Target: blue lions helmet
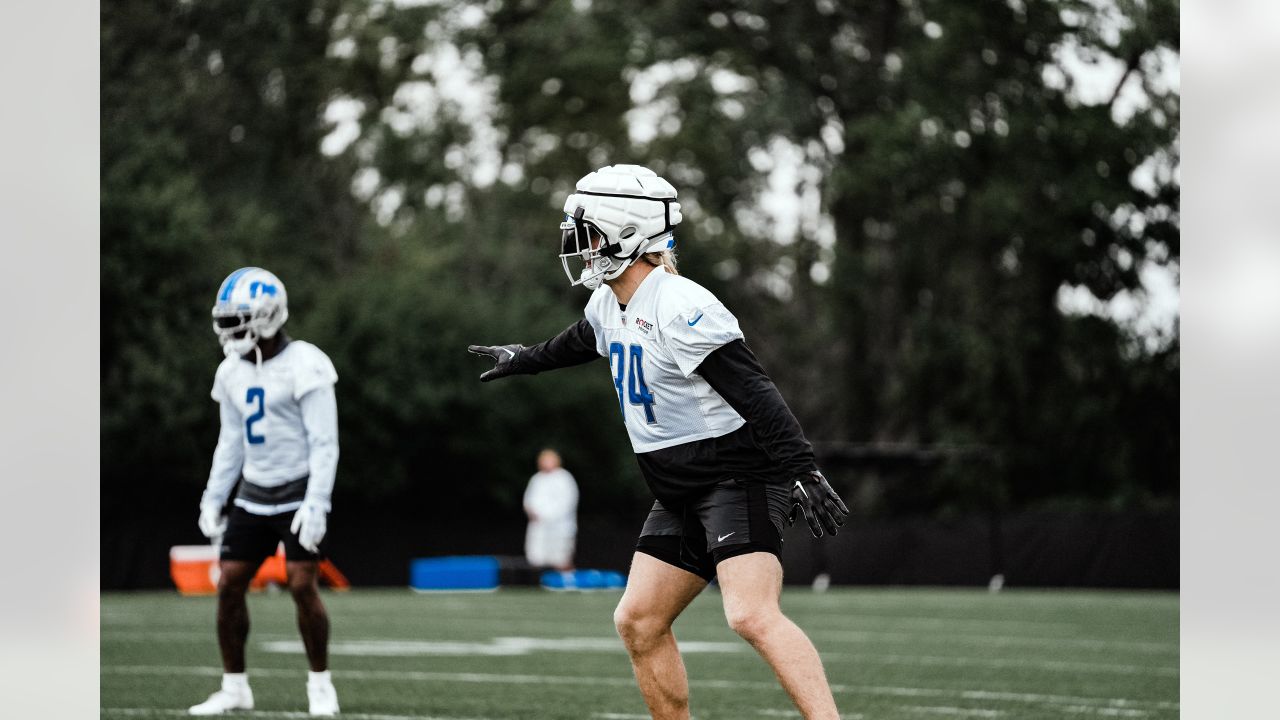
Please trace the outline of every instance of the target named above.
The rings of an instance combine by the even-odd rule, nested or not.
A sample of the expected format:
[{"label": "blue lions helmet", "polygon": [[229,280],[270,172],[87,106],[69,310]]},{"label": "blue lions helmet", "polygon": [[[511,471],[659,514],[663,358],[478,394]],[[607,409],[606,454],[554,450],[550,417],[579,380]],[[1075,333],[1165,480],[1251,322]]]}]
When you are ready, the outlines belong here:
[{"label": "blue lions helmet", "polygon": [[234,271],[220,284],[212,311],[213,328],[227,357],[241,356],[252,350],[260,338],[272,338],[288,319],[287,296],[284,285],[272,272],[256,267],[246,267]]}]

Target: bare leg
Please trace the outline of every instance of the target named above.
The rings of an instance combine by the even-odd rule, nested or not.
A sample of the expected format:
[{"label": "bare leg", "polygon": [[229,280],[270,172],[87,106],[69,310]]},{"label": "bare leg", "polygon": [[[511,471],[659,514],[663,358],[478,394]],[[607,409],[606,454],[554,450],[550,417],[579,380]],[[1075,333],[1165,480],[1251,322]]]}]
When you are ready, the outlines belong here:
[{"label": "bare leg", "polygon": [[318,561],[287,561],[286,566],[289,588],[296,606],[298,627],[302,638],[311,671],[320,672],[327,669],[327,652],[330,626],[326,610],[321,599],[318,588]]},{"label": "bare leg", "polygon": [[717,566],[727,620],[734,631],[750,643],[772,668],[782,685],[806,720],[838,720],[838,713],[818,653],[803,631],[782,613],[778,603],[782,582],[782,568],[776,556],[766,552],[755,552],[727,559]]},{"label": "bare leg", "polygon": [[245,647],[250,626],[245,595],[258,565],[245,561],[225,560],[220,562],[220,574],[217,591],[217,635],[225,673],[245,673]]},{"label": "bare leg", "polygon": [[671,627],[674,620],[707,584],[701,577],[675,567],[643,553],[635,553],[625,591],[614,614],[615,626],[629,653],[639,687],[654,720],[686,720],[689,716],[688,683],[684,666]]}]

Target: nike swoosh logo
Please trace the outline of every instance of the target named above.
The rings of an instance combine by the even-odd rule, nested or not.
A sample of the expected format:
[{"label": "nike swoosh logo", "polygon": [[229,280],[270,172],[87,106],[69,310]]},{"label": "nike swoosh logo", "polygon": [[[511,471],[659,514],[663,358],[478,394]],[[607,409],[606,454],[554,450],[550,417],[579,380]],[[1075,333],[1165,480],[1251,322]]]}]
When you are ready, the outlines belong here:
[{"label": "nike swoosh logo", "polygon": [[688,321],[688,326],[692,327],[698,323],[702,318],[704,314],[703,312],[699,312],[698,316],[691,321]]},{"label": "nike swoosh logo", "polygon": [[507,359],[511,359],[515,357],[514,352],[510,350],[507,348],[502,348],[503,351],[507,352],[510,357]]},{"label": "nike swoosh logo", "polygon": [[734,531],[727,534],[720,536],[718,536],[717,541],[717,542],[721,542],[725,539],[736,533],[736,531]]}]

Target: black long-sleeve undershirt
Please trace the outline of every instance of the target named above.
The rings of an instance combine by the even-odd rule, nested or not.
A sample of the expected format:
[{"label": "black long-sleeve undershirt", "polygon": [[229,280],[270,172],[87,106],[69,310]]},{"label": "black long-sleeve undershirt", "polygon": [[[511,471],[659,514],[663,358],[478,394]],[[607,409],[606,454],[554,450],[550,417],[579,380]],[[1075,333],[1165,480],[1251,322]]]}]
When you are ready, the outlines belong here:
[{"label": "black long-sleeve undershirt", "polygon": [[699,366],[697,372],[748,423],[757,442],[770,458],[790,476],[802,474],[817,469],[812,447],[805,437],[798,421],[785,402],[776,386],[745,342],[740,338],[718,348],[707,356]]},{"label": "black long-sleeve undershirt", "polygon": [[516,360],[519,374],[536,374],[543,371],[575,366],[601,358],[596,347],[596,338],[593,328],[585,319],[581,319],[554,337],[536,345],[522,348]]},{"label": "black long-sleeve undershirt", "polygon": [[722,436],[698,440],[644,453],[638,453],[636,457],[646,481],[655,496],[666,506],[676,505],[717,483],[730,478],[763,482],[787,482],[790,478],[816,468],[811,447],[777,389],[754,355],[742,340],[736,340],[715,350],[704,359],[696,371],[746,422],[743,426]]},{"label": "black long-sleeve undershirt", "polygon": [[[685,494],[727,477],[750,477],[769,480],[785,479],[816,469],[812,448],[774,383],[744,341],[735,340],[708,354],[696,371],[747,423],[741,428],[723,436],[695,441],[636,455],[648,484],[661,501],[676,502]],[[584,318],[547,341],[522,349],[517,359],[520,373],[533,374],[548,370],[579,365],[599,358],[594,330]]]}]

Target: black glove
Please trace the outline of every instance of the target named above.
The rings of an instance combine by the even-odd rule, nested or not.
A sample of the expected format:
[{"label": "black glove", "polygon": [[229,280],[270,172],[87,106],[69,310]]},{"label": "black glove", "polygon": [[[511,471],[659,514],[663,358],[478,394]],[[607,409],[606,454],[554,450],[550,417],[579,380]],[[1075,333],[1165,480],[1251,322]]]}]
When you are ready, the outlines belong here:
[{"label": "black glove", "polygon": [[850,512],[846,505],[819,471],[815,470],[792,479],[791,498],[793,505],[788,519],[789,525],[794,524],[798,511],[802,511],[814,537],[819,538],[823,536],[825,530],[834,536],[843,524]]},{"label": "black glove", "polygon": [[522,370],[519,359],[524,347],[518,344],[494,346],[469,345],[467,349],[472,353],[493,358],[496,362],[495,366],[481,375],[479,380],[486,382],[515,374],[521,374]]}]

